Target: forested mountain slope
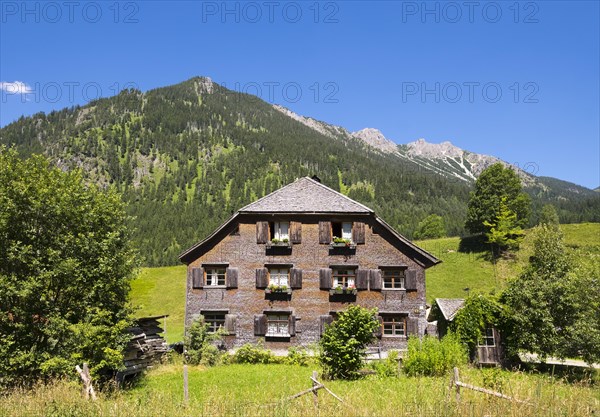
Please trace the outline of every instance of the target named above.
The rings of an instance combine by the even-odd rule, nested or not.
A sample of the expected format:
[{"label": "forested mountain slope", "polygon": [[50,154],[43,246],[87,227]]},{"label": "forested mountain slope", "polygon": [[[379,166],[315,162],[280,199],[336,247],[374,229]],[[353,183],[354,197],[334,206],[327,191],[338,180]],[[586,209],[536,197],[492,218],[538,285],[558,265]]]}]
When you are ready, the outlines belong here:
[{"label": "forested mountain slope", "polygon": [[[86,105],[20,119],[0,130],[0,144],[14,145],[24,157],[36,152],[48,156],[53,163],[65,169],[81,168],[90,180],[106,186],[114,186],[123,192],[136,230],[134,236],[147,265],[167,265],[177,263],[177,254],[209,233],[240,207],[302,176],[318,175],[325,184],[369,206],[394,227],[410,237],[421,219],[433,212],[445,218],[449,234],[462,234],[470,183],[452,180],[424,169],[416,163],[371,147],[357,136],[347,135],[336,127],[319,122],[332,130],[315,129],[256,97],[228,90],[205,78],[193,78],[183,83],[142,93],[135,90],[125,91],[114,97],[97,100]],[[549,200],[558,206],[562,221],[599,221],[600,208],[598,201],[583,195],[567,199],[559,189],[554,195],[534,195],[535,207]]]}]

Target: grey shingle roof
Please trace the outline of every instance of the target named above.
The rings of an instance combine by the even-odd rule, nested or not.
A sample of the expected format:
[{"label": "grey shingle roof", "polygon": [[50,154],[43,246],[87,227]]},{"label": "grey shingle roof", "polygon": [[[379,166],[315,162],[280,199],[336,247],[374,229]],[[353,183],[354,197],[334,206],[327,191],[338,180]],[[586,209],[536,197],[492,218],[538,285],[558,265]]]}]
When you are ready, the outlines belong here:
[{"label": "grey shingle roof", "polygon": [[436,302],[440,310],[444,317],[448,321],[452,321],[460,309],[464,306],[465,300],[463,299],[440,298],[436,298]]},{"label": "grey shingle roof", "polygon": [[240,209],[239,213],[361,213],[365,214],[372,213],[371,209],[312,179],[308,177],[303,177]]}]

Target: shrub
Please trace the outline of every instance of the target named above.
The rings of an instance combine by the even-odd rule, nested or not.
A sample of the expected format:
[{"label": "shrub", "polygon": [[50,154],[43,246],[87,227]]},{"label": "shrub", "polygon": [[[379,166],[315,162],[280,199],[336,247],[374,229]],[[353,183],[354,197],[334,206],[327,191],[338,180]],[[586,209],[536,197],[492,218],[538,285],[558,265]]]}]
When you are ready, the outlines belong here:
[{"label": "shrub", "polygon": [[409,338],[408,345],[408,352],[403,367],[405,373],[409,376],[442,376],[455,366],[463,365],[467,363],[467,353],[465,348],[454,334],[448,333],[441,341],[435,337],[431,336],[425,336],[422,340],[418,338],[414,337]]},{"label": "shrub", "polygon": [[397,377],[399,373],[398,370],[398,352],[393,350],[389,351],[386,359],[373,362],[371,367],[375,370],[378,376],[383,378],[392,377]]},{"label": "shrub", "polygon": [[352,305],[346,310],[340,313],[337,319],[331,325],[327,327],[319,343],[320,348],[319,361],[323,368],[324,376],[331,379],[353,379],[359,376],[359,370],[363,364],[363,360],[365,348],[374,338],[373,333],[379,324],[375,318],[376,310],[367,309],[359,306]]},{"label": "shrub", "polygon": [[288,350],[288,354],[285,358],[285,363],[290,364],[288,365],[308,366],[311,361],[311,358],[306,348],[302,348],[290,347]]},{"label": "shrub", "polygon": [[246,343],[236,351],[231,360],[232,363],[247,364],[267,364],[275,362],[275,358],[271,351],[263,347],[262,344],[256,344]]},{"label": "shrub", "polygon": [[221,329],[215,333],[209,333],[209,324],[204,322],[203,317],[201,316],[193,322],[184,341],[185,351],[185,359],[188,364],[195,365],[201,364],[207,366],[212,366],[216,364],[222,354],[214,344],[216,342],[220,340],[223,333]]}]

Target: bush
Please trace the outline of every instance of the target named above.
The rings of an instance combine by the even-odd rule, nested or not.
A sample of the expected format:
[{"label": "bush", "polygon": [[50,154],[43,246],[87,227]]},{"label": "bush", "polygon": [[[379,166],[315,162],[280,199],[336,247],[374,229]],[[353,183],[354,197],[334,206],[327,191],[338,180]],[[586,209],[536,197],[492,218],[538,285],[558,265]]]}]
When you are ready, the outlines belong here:
[{"label": "bush", "polygon": [[288,350],[288,354],[285,358],[285,363],[291,365],[308,366],[311,361],[311,358],[307,349],[303,348],[290,347]]},{"label": "bush", "polygon": [[463,365],[467,363],[467,353],[465,348],[454,334],[448,333],[441,341],[435,337],[431,336],[425,336],[422,340],[418,338],[414,337],[409,338],[408,345],[408,352],[403,367],[405,373],[409,376],[442,376],[455,366]]},{"label": "bush", "polygon": [[275,358],[271,351],[264,348],[262,344],[256,344],[246,343],[236,351],[231,360],[232,363],[245,364],[267,364],[275,362]]},{"label": "bush", "polygon": [[376,371],[377,375],[382,378],[393,377],[397,377],[399,373],[398,370],[398,352],[393,350],[389,351],[386,359],[372,362],[371,368]]},{"label": "bush", "polygon": [[353,379],[360,376],[359,371],[362,366],[365,348],[374,338],[373,333],[379,324],[375,318],[376,310],[367,309],[359,306],[351,305],[348,309],[340,313],[337,319],[331,325],[327,327],[319,343],[320,348],[319,361],[323,368],[324,376],[331,379]]},{"label": "bush", "polygon": [[184,341],[185,351],[185,359],[188,364],[193,365],[197,365],[212,366],[218,363],[221,355],[223,355],[214,344],[216,342],[220,340],[223,333],[221,329],[215,333],[209,333],[209,324],[204,322],[203,317],[201,316],[193,322]]}]

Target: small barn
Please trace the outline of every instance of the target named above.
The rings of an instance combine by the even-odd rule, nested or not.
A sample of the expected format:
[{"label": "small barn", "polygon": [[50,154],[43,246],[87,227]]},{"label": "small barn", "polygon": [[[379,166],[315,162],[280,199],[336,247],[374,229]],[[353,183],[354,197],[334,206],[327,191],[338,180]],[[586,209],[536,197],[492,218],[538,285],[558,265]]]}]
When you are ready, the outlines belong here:
[{"label": "small barn", "polygon": [[[477,347],[476,352],[471,352],[472,360],[483,366],[493,366],[501,364],[504,358],[504,349],[501,340],[501,336],[498,330],[493,326],[490,325],[481,330],[483,337]],[[464,305],[465,300],[458,298],[436,298],[429,317],[436,325],[438,335],[440,338],[447,334],[450,324]]]}]

